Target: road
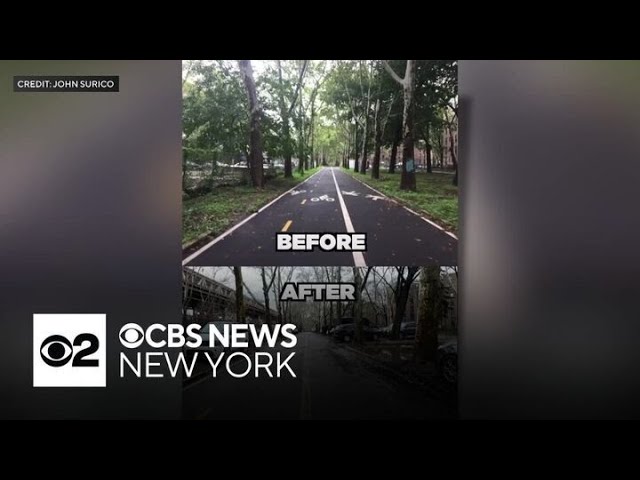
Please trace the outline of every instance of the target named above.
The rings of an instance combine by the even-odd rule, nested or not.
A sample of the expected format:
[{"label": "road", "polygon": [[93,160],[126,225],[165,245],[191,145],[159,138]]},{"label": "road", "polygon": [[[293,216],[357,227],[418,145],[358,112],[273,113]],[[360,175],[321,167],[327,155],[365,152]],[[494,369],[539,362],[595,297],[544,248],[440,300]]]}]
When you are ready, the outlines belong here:
[{"label": "road", "polygon": [[[183,265],[204,266],[248,265],[252,266],[283,265],[291,266],[346,265],[366,265],[389,266],[394,265],[421,266],[433,264],[444,265],[457,265],[457,239],[438,227],[336,168],[324,168],[238,226],[222,235],[184,259]],[[275,235],[281,231],[296,233],[354,232],[367,234],[367,250],[359,258],[351,252],[276,252],[275,247]]]},{"label": "road", "polygon": [[[263,374],[259,377],[233,378],[226,373],[215,378],[208,376],[186,387],[183,394],[183,417],[189,419],[448,419],[455,418],[454,408],[430,397],[421,389],[381,371],[363,356],[335,342],[327,336],[313,333],[300,333],[298,337],[298,343],[294,349],[296,354],[290,364],[297,377],[271,378]],[[244,360],[238,360],[237,372],[247,367]],[[278,347],[273,351],[280,351],[288,355],[291,350]]]}]

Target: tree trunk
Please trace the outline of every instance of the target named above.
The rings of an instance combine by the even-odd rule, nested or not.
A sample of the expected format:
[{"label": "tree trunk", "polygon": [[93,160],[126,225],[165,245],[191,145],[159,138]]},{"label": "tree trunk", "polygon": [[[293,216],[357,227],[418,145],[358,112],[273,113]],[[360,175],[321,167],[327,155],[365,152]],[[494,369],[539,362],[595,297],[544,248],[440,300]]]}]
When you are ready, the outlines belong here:
[{"label": "tree trunk", "polygon": [[285,177],[292,177],[292,154],[291,149],[290,128],[287,116],[286,120],[283,120],[283,135],[284,157],[284,173]]},{"label": "tree trunk", "polygon": [[[282,124],[282,137],[284,161],[284,173],[285,177],[292,177],[292,147],[290,127],[289,122],[289,107],[287,107],[284,94],[284,84],[282,76],[281,61],[277,59],[279,86],[279,106]],[[300,83],[302,80],[302,75],[299,81]]]},{"label": "tree trunk", "polygon": [[355,294],[354,313],[354,321],[355,325],[354,334],[354,341],[357,343],[362,343],[363,339],[362,313],[361,290],[361,286],[362,280],[359,267],[353,267],[354,271]]},{"label": "tree trunk", "polygon": [[304,135],[305,130],[304,119],[304,114],[302,102],[302,96],[300,96],[299,107],[299,129],[298,152],[298,167],[297,169],[299,173],[303,174],[306,164],[306,157]]},{"label": "tree trunk", "polygon": [[266,278],[266,274],[265,267],[261,267],[261,275],[263,290],[265,310],[265,322],[269,327],[271,324],[270,307],[269,288],[268,283]]},{"label": "tree trunk", "polygon": [[403,89],[404,98],[403,119],[403,148],[402,153],[403,157],[402,168],[402,175],[400,185],[400,190],[407,190],[416,191],[416,185],[414,149],[414,104],[415,68],[415,60],[407,60]]},{"label": "tree trunk", "polygon": [[297,168],[298,172],[302,174],[304,172],[305,164],[306,160],[305,159],[304,144],[303,143],[302,134],[301,134],[299,139],[298,150],[298,166]]},{"label": "tree trunk", "polygon": [[[329,304],[329,313],[328,318],[325,318],[325,323],[323,327],[329,326],[332,325],[333,321],[333,303],[335,302],[328,302]],[[329,269],[330,267],[325,266],[324,270],[325,268],[326,282],[331,284],[332,280]]]},{"label": "tree trunk", "polygon": [[[337,306],[336,317],[337,315],[337,321],[341,319],[343,314],[342,301],[338,301]],[[342,267],[336,267],[337,269],[336,279],[336,283],[341,283],[341,279],[342,279],[341,275]],[[340,322],[336,321],[336,324]]]},{"label": "tree trunk", "polygon": [[404,277],[404,270],[398,273],[399,277],[398,286],[396,293],[395,304],[395,311],[392,329],[392,338],[397,340],[400,336],[400,328],[406,309],[407,302],[414,277],[419,267],[408,267],[407,278]]},{"label": "tree trunk", "polygon": [[[360,167],[360,173],[366,174],[367,167],[368,151],[367,146],[368,148],[368,125],[369,121],[368,108],[365,114],[363,131],[362,146],[362,157]],[[368,101],[366,106],[368,107]]]},{"label": "tree trunk", "polygon": [[250,143],[249,166],[252,183],[253,187],[263,188],[264,184],[262,142],[262,137],[260,125],[262,112],[257,95],[252,67],[249,60],[239,60],[239,67],[248,96],[250,112]]},{"label": "tree trunk", "polygon": [[350,123],[347,127],[346,134],[346,144],[344,152],[342,167],[347,169],[348,165],[348,159],[350,155],[351,141],[351,127]]},{"label": "tree trunk", "polygon": [[[314,136],[315,112],[315,94],[312,98],[311,108],[310,129],[310,153],[312,164],[312,168],[316,167],[315,166],[315,158],[314,143],[315,139]],[[308,170],[308,165],[307,168]]]},{"label": "tree trunk", "polygon": [[246,323],[244,301],[243,284],[241,267],[233,267],[234,274],[235,280],[235,296],[236,318],[236,323]]},{"label": "tree trunk", "polygon": [[354,138],[354,157],[355,161],[354,166],[354,172],[359,172],[359,160],[358,139],[358,128],[357,121],[355,125]]},{"label": "tree trunk", "polygon": [[350,131],[347,131],[347,141],[345,145],[344,144],[342,159],[342,167],[345,168],[346,163],[346,159],[347,159],[350,146]]},{"label": "tree trunk", "polygon": [[375,133],[374,138],[374,156],[372,166],[372,178],[379,179],[379,173],[380,159],[381,149],[382,129],[380,123],[379,115],[380,109],[380,101],[378,98],[376,101],[374,121],[374,129]]},{"label": "tree trunk", "polygon": [[397,293],[395,301],[395,309],[392,330],[392,338],[397,340],[400,336],[400,329],[403,318],[405,313],[407,301],[408,299],[409,289],[405,288],[405,284],[401,283],[399,292]]},{"label": "tree trunk", "polygon": [[427,171],[428,173],[432,173],[432,146],[430,142],[430,125],[428,124],[427,123],[425,140],[426,144],[426,153]]},{"label": "tree trunk", "polygon": [[362,158],[360,168],[360,173],[366,174],[368,157],[368,141],[369,114],[369,98],[367,98],[367,106],[365,112],[364,124],[363,128],[362,151]]},{"label": "tree trunk", "polygon": [[277,288],[276,297],[278,316],[278,323],[282,324],[283,323],[282,308],[282,304],[279,300],[279,296],[282,288],[281,269],[281,267],[276,267],[277,271]]},{"label": "tree trunk", "polygon": [[401,139],[402,129],[402,124],[399,124],[397,129],[394,138],[391,151],[391,157],[389,163],[389,173],[391,174],[395,173],[395,170],[397,155],[398,146]]},{"label": "tree trunk", "polygon": [[448,128],[449,135],[450,149],[451,158],[455,169],[455,173],[453,179],[453,185],[457,186],[458,182],[458,167],[457,160],[455,152],[455,145],[452,130],[450,125]]},{"label": "tree trunk", "polygon": [[417,362],[435,362],[438,344],[437,332],[438,334],[438,322],[441,311],[440,307],[442,299],[442,291],[440,277],[440,266],[422,267],[420,286],[420,297],[419,312],[416,333],[416,343],[415,348]]},{"label": "tree trunk", "polygon": [[344,166],[346,158],[346,153],[347,149],[345,145],[342,150],[342,153],[341,164],[344,169]]}]

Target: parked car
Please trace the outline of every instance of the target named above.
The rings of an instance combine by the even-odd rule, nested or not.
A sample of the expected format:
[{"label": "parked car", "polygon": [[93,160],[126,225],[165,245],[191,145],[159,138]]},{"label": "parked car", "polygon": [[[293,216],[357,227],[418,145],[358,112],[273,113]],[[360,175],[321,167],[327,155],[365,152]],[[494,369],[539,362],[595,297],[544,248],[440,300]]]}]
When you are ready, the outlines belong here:
[{"label": "parked car", "polygon": [[410,339],[415,338],[416,332],[416,322],[402,322],[400,328],[400,338],[405,339]]},{"label": "parked car", "polygon": [[372,338],[372,340],[377,340],[381,338],[385,337],[388,335],[386,329],[388,327],[376,326],[374,327],[367,327],[371,334]]},{"label": "parked car", "polygon": [[335,339],[339,341],[345,342],[349,342],[353,339],[355,330],[355,324],[351,323],[352,324],[345,324],[339,325],[330,330],[330,335]]},{"label": "parked car", "polygon": [[[330,334],[338,341],[345,342],[349,342],[353,340],[355,336],[355,323],[347,323],[336,326],[332,329]],[[378,340],[381,336],[378,328],[367,326],[369,325],[363,325],[363,335],[365,340],[372,341]]]},{"label": "parked car", "polygon": [[453,384],[457,383],[458,363],[457,340],[453,340],[438,347],[436,357],[436,364],[438,371],[447,382]]},{"label": "parked car", "polygon": [[389,325],[382,327],[379,329],[382,336],[387,337],[391,337],[393,328],[393,324],[391,322]]},{"label": "parked car", "polygon": [[351,317],[344,317],[338,320],[338,325],[336,326],[329,326],[325,327],[325,333],[329,335],[333,336],[334,332],[339,326],[346,325],[350,325],[354,323],[354,319]]}]

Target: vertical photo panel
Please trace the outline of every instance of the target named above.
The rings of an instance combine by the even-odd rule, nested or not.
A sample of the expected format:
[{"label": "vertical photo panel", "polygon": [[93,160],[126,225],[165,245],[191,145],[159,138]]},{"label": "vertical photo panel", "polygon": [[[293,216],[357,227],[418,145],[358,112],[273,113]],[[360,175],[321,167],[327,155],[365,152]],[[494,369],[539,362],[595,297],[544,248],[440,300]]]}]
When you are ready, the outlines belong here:
[{"label": "vertical photo panel", "polygon": [[184,267],[182,322],[186,332],[193,332],[193,343],[186,345],[181,353],[187,366],[183,378],[183,418],[192,419],[457,419],[457,368],[458,360],[457,267],[426,266],[362,267],[232,267]]},{"label": "vertical photo panel", "polygon": [[183,157],[182,172],[183,218],[183,265],[344,265],[457,265],[458,236],[458,123],[457,60],[192,60],[183,62]]}]

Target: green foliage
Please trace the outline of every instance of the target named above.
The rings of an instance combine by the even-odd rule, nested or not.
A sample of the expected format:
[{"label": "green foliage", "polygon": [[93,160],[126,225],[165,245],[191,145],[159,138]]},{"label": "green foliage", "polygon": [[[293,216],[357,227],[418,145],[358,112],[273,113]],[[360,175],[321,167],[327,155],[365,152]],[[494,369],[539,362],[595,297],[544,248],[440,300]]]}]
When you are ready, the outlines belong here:
[{"label": "green foliage", "polygon": [[202,166],[206,164],[210,164],[215,157],[217,152],[214,150],[204,148],[190,147],[183,147],[183,160],[192,163]]},{"label": "green foliage", "polygon": [[302,176],[295,171],[293,178],[285,178],[281,175],[267,183],[264,189],[256,189],[246,184],[222,186],[207,194],[192,198],[184,199],[183,204],[183,246],[189,244],[195,240],[209,234],[212,238],[218,235],[243,218],[256,211],[261,207],[281,194],[315,173],[317,169],[306,170]]},{"label": "green foliage", "polygon": [[246,95],[235,62],[225,61],[198,61],[190,65],[190,73],[185,83],[183,91],[183,142],[185,147],[205,149],[211,151],[219,152],[221,158],[229,162],[238,158],[248,150],[248,125],[249,119]]},{"label": "green foliage", "polygon": [[[355,116],[361,119],[366,114],[371,115],[375,99],[381,99],[381,117],[388,117],[383,136],[384,145],[389,146],[402,119],[402,89],[383,69],[381,60],[359,60],[355,61],[308,61],[302,86],[288,120],[291,131],[292,151],[298,153],[301,137],[295,129],[305,128],[304,149],[309,150],[311,115],[309,103],[314,95],[316,103],[314,126],[318,149],[324,148],[338,154],[346,141],[346,130]],[[184,88],[183,129],[185,146],[219,152],[221,160],[227,162],[236,161],[248,151],[248,116],[247,101],[235,61],[216,60],[184,63],[189,72]],[[282,124],[282,102],[287,111],[294,101],[303,61],[283,61],[265,61],[265,68],[255,76],[263,113],[262,129],[265,152],[270,159],[283,157]],[[432,130],[440,129],[444,121],[442,109],[457,96],[457,62],[452,60],[418,60],[416,71],[416,116],[415,123],[418,136],[423,138],[428,124]],[[399,75],[403,76],[406,60],[392,60],[388,63]],[[370,112],[366,112],[366,92],[370,82],[372,97]],[[313,89],[322,78],[322,83],[314,94]],[[303,108],[295,108],[300,102]]]},{"label": "green foliage", "polygon": [[[352,158],[356,151],[361,154],[364,119],[368,118],[367,138],[369,154],[373,154],[375,104],[379,101],[378,120],[382,133],[381,142],[383,147],[390,148],[402,124],[403,108],[403,90],[384,69],[381,60],[323,61],[273,60],[253,63],[256,86],[263,113],[261,124],[265,161],[280,164],[287,155],[306,159],[312,166],[314,158],[329,165],[339,164],[345,155]],[[185,188],[191,178],[201,183],[206,171],[212,178],[222,164],[233,164],[247,159],[249,147],[249,116],[247,96],[235,60],[187,61],[183,67],[183,133]],[[457,62],[450,60],[418,60],[416,67],[415,112],[415,140],[428,140],[435,151],[439,151],[442,130],[445,125],[457,121],[450,106],[457,106]],[[400,76],[404,75],[406,60],[388,60],[389,65]],[[358,145],[354,145],[353,132],[358,129]],[[209,185],[216,185],[213,178]]]},{"label": "green foliage", "polygon": [[399,179],[400,173],[390,174],[381,172],[379,180],[373,179],[369,176],[357,175],[350,170],[342,169],[347,173],[351,174],[357,179],[364,182],[387,195],[398,200],[414,210],[422,213],[442,226],[454,232],[458,230],[458,188],[451,184],[451,175],[438,173],[431,174],[424,172],[416,173],[417,191],[399,190]]},{"label": "green foliage", "polygon": [[426,139],[428,130],[430,140],[433,146],[434,140],[431,135],[440,133],[445,123],[444,109],[449,105],[457,104],[457,62],[449,60],[422,60],[417,62],[415,97],[416,95],[415,124],[417,139]]}]

